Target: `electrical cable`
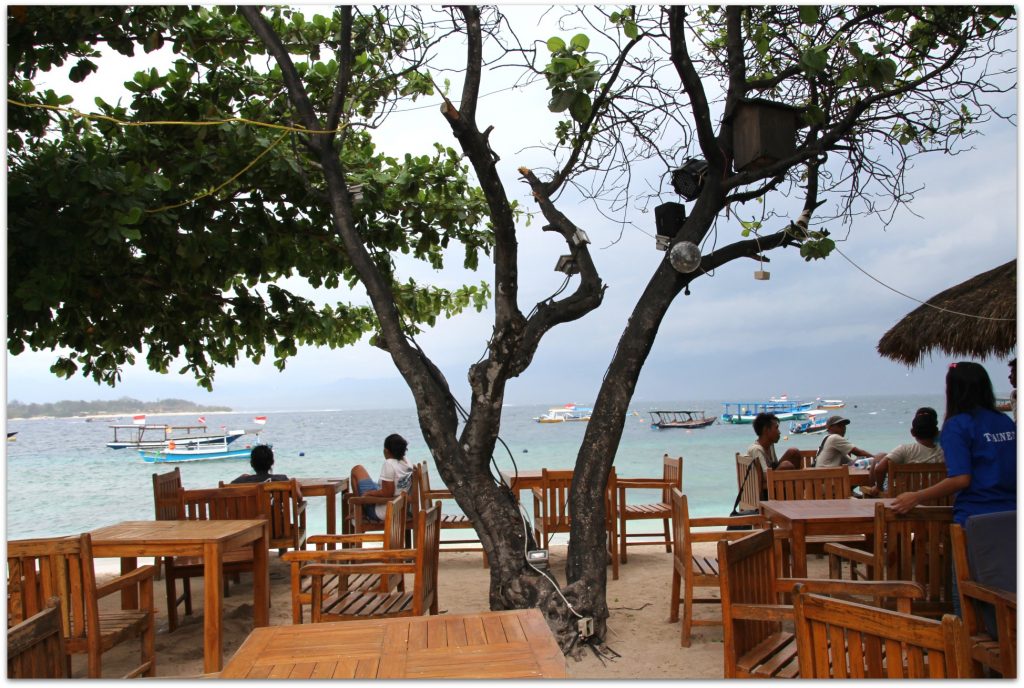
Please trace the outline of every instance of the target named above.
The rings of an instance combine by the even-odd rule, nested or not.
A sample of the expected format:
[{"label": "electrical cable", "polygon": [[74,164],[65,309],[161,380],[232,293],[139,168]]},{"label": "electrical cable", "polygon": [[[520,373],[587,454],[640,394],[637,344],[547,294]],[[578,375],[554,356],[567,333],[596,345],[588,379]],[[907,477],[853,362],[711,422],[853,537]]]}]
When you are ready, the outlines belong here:
[{"label": "electrical cable", "polygon": [[895,293],[922,305],[927,306],[941,312],[987,321],[1007,322],[1014,321],[1016,318],[1002,318],[992,317],[960,312],[934,305],[916,298],[894,288],[883,282],[869,273],[858,265],[841,251],[837,246],[834,250],[858,270],[875,282]]},{"label": "electrical cable", "polygon": [[529,539],[528,536],[528,524],[525,509],[521,503],[519,503],[519,509],[524,528],[524,557],[528,566],[549,581],[552,585],[555,591],[561,598],[568,608],[577,618],[581,619],[585,618],[579,613],[565,597],[561,591],[559,585],[546,573],[535,566],[529,560],[527,547]]}]

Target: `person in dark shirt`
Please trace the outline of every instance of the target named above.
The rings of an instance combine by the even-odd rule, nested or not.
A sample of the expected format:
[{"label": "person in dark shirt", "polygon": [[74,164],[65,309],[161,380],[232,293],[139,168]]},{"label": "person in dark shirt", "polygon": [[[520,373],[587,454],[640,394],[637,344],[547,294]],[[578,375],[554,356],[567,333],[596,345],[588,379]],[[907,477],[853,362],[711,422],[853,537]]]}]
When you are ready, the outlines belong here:
[{"label": "person in dark shirt", "polygon": [[260,483],[272,481],[284,481],[289,479],[285,474],[271,474],[270,471],[274,463],[274,453],[269,445],[257,445],[251,450],[250,465],[256,474],[243,474],[231,481],[232,484],[249,483]]}]

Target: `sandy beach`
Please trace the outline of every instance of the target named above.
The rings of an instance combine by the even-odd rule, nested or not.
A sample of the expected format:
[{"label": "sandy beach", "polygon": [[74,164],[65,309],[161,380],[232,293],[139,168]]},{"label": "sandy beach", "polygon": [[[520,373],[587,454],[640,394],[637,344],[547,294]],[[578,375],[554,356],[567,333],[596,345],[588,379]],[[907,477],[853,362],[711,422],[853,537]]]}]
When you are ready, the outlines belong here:
[{"label": "sandy beach", "polygon": [[[668,601],[671,581],[671,556],[660,547],[652,546],[631,551],[629,563],[621,567],[618,581],[609,580],[608,601],[611,613],[607,645],[622,657],[604,661],[588,651],[581,660],[566,659],[567,676],[574,679],[711,679],[723,677],[722,632],[719,626],[695,628],[691,648],[680,647],[680,623],[669,623]],[[202,675],[202,579],[193,579],[193,600],[200,600],[193,615],[184,619],[172,635],[167,632],[166,602],[162,580],[156,583],[157,619],[157,676],[187,678]],[[475,553],[441,553],[439,596],[441,613],[457,613],[487,610],[488,573]],[[226,663],[252,630],[252,596],[251,577],[243,574],[241,584],[233,585],[224,605],[224,651]],[[270,621],[272,625],[291,624],[288,566],[272,552],[270,569],[272,600]],[[138,644],[130,641],[104,654],[104,677],[122,674],[136,661]],[[561,579],[566,547],[552,546],[552,571]],[[697,618],[712,618],[720,613],[716,605],[697,606]],[[85,676],[85,656],[74,657],[73,672],[75,677]],[[106,604],[117,605],[117,595],[104,600]],[[713,552],[714,544],[703,545]]]}]

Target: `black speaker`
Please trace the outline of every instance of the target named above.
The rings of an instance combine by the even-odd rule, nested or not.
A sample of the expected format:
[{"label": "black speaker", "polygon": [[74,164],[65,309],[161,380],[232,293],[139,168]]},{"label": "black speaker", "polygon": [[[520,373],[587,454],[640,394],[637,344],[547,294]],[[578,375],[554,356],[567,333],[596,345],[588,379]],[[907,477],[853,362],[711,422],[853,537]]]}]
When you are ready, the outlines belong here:
[{"label": "black speaker", "polygon": [[654,208],[655,214],[657,235],[666,237],[670,239],[674,237],[685,222],[686,216],[685,206],[683,204],[674,202],[667,202]]}]

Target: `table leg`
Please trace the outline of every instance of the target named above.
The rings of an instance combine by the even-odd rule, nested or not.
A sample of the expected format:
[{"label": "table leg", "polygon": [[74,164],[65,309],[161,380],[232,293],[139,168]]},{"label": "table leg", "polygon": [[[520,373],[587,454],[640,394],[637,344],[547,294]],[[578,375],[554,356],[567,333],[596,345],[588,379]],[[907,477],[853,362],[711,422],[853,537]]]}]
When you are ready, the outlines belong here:
[{"label": "table leg", "polygon": [[253,541],[253,579],[254,627],[263,627],[269,625],[269,609],[270,605],[268,556],[269,538],[269,522],[265,522],[261,537]]},{"label": "table leg", "polygon": [[[126,588],[121,591],[121,601],[123,610],[132,609],[138,609],[138,598],[137,593],[138,587],[133,585]],[[137,568],[137,557],[122,557],[120,562],[121,568],[121,575],[128,574]]]},{"label": "table leg", "polygon": [[[326,506],[326,534],[331,535],[336,534],[337,530],[336,524],[337,514],[335,506],[335,502],[336,492],[332,484],[328,484],[325,490]],[[332,543],[328,545],[328,549],[334,550],[336,546]]]},{"label": "table leg", "polygon": [[223,601],[223,569],[222,565],[223,553],[220,543],[205,543],[204,548],[204,673],[220,672],[222,665],[222,623]]},{"label": "table leg", "polygon": [[794,521],[792,524],[791,537],[791,545],[793,562],[792,569],[792,573],[793,577],[800,578],[807,576],[806,530],[806,524],[800,521]]}]

